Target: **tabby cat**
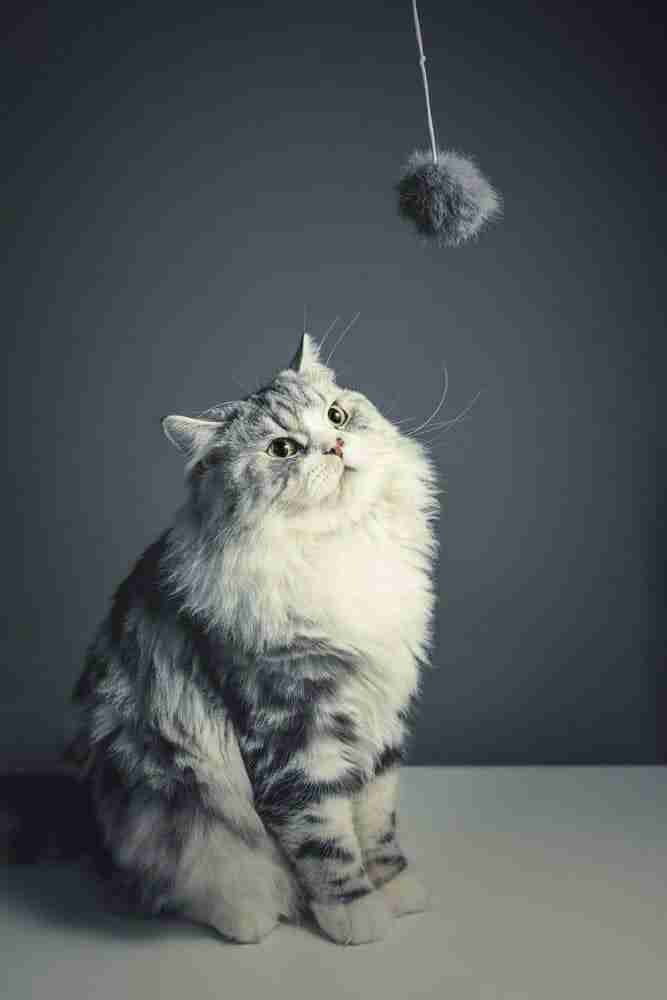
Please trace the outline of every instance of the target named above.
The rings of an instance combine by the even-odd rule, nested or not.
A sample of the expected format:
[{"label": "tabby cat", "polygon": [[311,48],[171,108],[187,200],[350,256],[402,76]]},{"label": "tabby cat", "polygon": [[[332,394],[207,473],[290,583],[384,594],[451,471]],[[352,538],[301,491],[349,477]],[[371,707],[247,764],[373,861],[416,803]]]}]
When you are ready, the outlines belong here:
[{"label": "tabby cat", "polygon": [[396,832],[397,788],[410,708],[418,688],[419,668],[427,658],[434,601],[431,576],[436,546],[433,529],[438,507],[434,470],[421,444],[390,423],[362,393],[338,387],[314,340],[305,333],[293,362],[264,387],[240,401],[221,404],[198,417],[168,416],[162,422],[167,437],[185,456],[188,495],[170,528],[146,551],[119,590],[92,643],[74,697],[80,709],[80,726],[74,745],[78,763],[90,786],[96,821],[130,898],[149,912],[176,911],[238,942],[258,942],[279,922],[312,915],[322,932],[337,943],[361,943],[383,938],[393,916],[426,908],[426,893],[407,863]]}]

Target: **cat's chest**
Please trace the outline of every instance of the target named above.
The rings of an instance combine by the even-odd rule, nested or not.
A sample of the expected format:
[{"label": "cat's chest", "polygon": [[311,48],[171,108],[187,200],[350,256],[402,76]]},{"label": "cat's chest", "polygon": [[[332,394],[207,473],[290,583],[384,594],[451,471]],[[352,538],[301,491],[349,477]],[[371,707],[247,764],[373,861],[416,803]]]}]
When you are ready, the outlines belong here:
[{"label": "cat's chest", "polygon": [[409,645],[421,645],[431,605],[431,587],[424,565],[408,539],[402,538],[389,528],[375,521],[370,521],[361,528],[340,533],[339,537],[313,549],[304,588],[304,602],[311,618],[331,630],[332,638],[364,646],[392,646],[406,641]]},{"label": "cat's chest", "polygon": [[427,655],[428,629],[433,597],[426,563],[413,546],[380,523],[371,522],[363,528],[340,539],[337,545],[324,547],[314,562],[315,576],[311,584],[311,615],[326,632],[332,643],[353,649],[361,654],[356,665],[341,682],[337,694],[337,709],[342,715],[353,719],[370,754],[394,743],[400,745],[404,732],[404,713],[418,686],[418,661]]}]

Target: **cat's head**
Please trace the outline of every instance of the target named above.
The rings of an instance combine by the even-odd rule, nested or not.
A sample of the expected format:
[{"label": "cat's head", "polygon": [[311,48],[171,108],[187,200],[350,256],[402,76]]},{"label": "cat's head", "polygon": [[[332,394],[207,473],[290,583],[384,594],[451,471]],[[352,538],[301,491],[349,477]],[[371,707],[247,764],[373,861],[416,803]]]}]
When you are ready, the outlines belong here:
[{"label": "cat's head", "polygon": [[316,343],[304,332],[295,357],[270,383],[240,401],[222,404],[195,418],[175,415],[163,418],[165,435],[186,457],[191,499],[201,512],[252,525],[268,517],[312,532],[334,531],[368,513],[395,479],[411,465],[412,474],[428,476],[427,462],[419,444],[399,433],[363,393],[337,386],[334,372],[321,361]]}]

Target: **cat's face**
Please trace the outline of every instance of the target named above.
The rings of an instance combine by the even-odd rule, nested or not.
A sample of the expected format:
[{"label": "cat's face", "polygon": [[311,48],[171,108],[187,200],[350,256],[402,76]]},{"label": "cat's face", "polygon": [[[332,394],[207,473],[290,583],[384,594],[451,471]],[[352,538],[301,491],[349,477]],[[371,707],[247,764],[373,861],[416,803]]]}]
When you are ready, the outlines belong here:
[{"label": "cat's face", "polygon": [[242,400],[205,413],[205,420],[173,416],[163,420],[166,435],[187,455],[194,500],[201,507],[252,523],[270,514],[316,530],[329,530],[365,513],[377,500],[403,449],[411,445],[362,393],[336,386],[334,373],[319,361],[317,348],[306,333],[291,366],[277,375],[270,384]]}]

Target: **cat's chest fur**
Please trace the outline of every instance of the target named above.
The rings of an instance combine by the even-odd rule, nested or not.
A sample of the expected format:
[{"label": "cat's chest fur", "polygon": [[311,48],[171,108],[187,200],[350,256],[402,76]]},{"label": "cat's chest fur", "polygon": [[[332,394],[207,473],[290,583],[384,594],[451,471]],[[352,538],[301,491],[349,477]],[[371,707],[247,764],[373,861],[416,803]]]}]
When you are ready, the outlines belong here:
[{"label": "cat's chest fur", "polygon": [[355,667],[341,684],[337,699],[339,711],[356,719],[366,736],[369,747],[376,751],[387,745],[403,741],[403,713],[417,688],[419,660],[425,658],[432,599],[429,577],[411,542],[388,522],[370,518],[332,545],[330,539],[313,562],[320,584],[317,591],[321,605],[319,624],[329,632],[331,640],[358,651],[360,655]]},{"label": "cat's chest fur", "polygon": [[[350,720],[358,737],[347,751],[352,765],[370,773],[376,756],[389,746],[400,746],[405,736],[405,712],[418,686],[418,664],[426,655],[433,598],[424,543],[424,526],[414,519],[410,526],[373,517],[334,536],[295,543],[286,549],[276,544],[272,550],[273,568],[278,570],[273,586],[262,589],[270,595],[261,624],[266,628],[271,618],[265,613],[272,607],[274,628],[282,621],[302,640],[324,643],[347,657],[348,667],[336,670],[335,690],[313,707],[311,700],[312,685],[304,685],[302,710],[313,720],[314,733],[327,734],[331,717]],[[283,682],[288,687],[294,670],[287,657]],[[337,752],[332,752],[331,767],[338,767]],[[281,685],[280,675],[272,674],[274,684]],[[289,631],[284,645],[290,649]],[[326,657],[322,660],[322,669],[327,671]],[[261,716],[262,704],[254,703]]]},{"label": "cat's chest fur", "polygon": [[418,646],[424,639],[425,622],[431,605],[429,580],[422,561],[415,552],[411,539],[403,537],[390,525],[375,518],[367,518],[363,523],[341,532],[339,536],[312,547],[305,557],[310,563],[304,582],[309,589],[310,598],[303,601],[310,606],[310,613],[321,626],[332,630],[333,634],[372,650],[377,644],[393,647],[398,643],[406,642]]}]

